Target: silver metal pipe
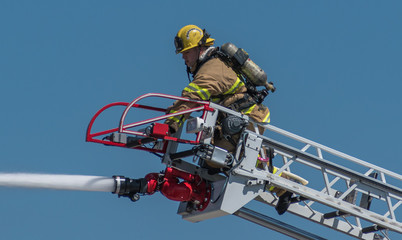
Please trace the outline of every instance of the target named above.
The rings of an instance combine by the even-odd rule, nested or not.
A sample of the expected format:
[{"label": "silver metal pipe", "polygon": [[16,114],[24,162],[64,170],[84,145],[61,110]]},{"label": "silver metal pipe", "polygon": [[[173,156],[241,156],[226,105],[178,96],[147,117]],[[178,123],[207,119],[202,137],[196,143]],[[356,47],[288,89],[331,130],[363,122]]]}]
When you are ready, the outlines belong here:
[{"label": "silver metal pipe", "polygon": [[301,240],[322,240],[326,239],[296,227],[267,216],[254,211],[244,207],[243,207],[233,214],[244,219],[252,222],[281,233],[290,237]]}]

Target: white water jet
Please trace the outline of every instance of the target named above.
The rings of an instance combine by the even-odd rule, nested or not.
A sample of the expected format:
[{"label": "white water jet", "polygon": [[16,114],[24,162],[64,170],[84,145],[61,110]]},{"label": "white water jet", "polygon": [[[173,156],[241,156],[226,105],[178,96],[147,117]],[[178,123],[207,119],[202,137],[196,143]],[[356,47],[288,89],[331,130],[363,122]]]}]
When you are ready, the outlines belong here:
[{"label": "white water jet", "polygon": [[54,189],[61,190],[95,191],[106,192],[114,192],[116,187],[115,180],[109,177],[96,176],[76,175],[48,174],[19,173],[0,173],[0,186],[9,187],[34,188]]}]

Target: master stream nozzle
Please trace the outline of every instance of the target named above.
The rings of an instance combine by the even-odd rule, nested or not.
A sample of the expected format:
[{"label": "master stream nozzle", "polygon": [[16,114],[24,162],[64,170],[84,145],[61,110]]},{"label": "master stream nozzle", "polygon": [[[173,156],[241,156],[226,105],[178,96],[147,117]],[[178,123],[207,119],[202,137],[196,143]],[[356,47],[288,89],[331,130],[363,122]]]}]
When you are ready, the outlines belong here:
[{"label": "master stream nozzle", "polygon": [[113,176],[114,179],[116,184],[116,188],[114,192],[112,193],[117,194],[118,194],[119,198],[121,196],[128,197],[131,201],[135,202],[135,201],[139,200],[140,196],[139,194],[142,193],[146,193],[147,191],[147,180],[144,178],[137,179],[133,179],[127,178],[123,176]]}]

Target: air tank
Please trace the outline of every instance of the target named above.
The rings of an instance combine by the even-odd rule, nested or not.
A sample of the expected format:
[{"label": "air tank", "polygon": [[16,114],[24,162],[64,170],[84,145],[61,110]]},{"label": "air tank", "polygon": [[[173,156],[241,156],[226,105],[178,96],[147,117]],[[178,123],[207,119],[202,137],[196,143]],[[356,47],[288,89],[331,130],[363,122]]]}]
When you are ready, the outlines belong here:
[{"label": "air tank", "polygon": [[250,59],[248,54],[241,48],[237,48],[234,44],[230,43],[226,43],[221,46],[221,51],[226,54],[230,58],[231,58],[234,63],[235,67],[239,67],[241,72],[246,76],[247,80],[251,81],[255,86],[265,86],[269,90],[274,90],[273,85],[267,82],[267,74],[256,64]]}]

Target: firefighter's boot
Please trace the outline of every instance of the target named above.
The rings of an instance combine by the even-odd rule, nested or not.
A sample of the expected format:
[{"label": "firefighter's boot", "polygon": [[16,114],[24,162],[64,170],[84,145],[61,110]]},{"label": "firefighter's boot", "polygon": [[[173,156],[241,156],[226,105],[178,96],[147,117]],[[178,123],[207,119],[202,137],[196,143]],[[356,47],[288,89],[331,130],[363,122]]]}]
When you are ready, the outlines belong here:
[{"label": "firefighter's boot", "polygon": [[286,192],[280,196],[277,205],[276,204],[275,208],[279,215],[280,215],[284,214],[287,210],[291,203],[291,198],[293,194],[294,193],[288,192]]}]

